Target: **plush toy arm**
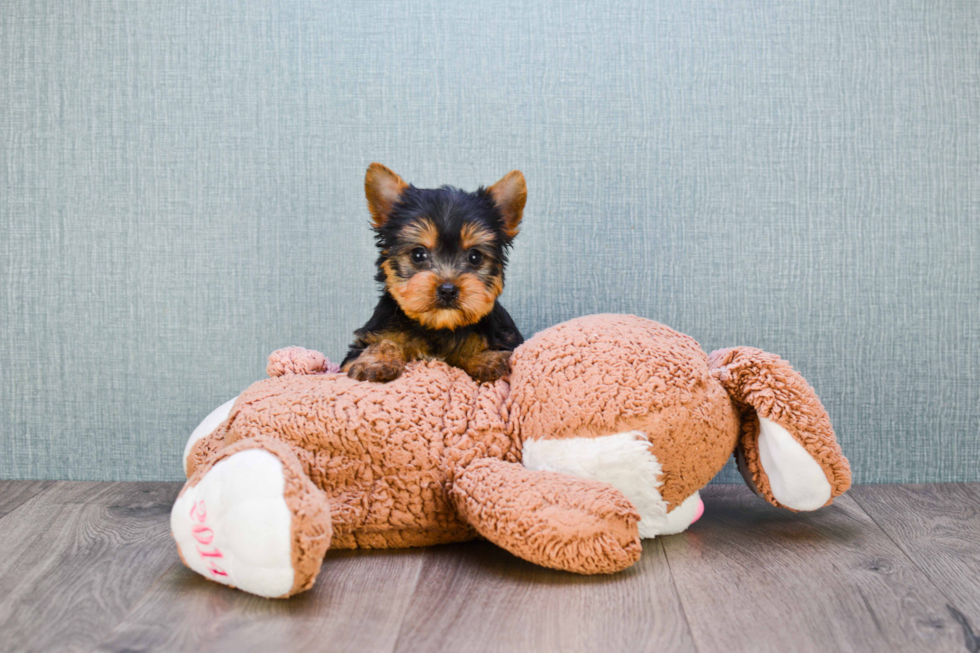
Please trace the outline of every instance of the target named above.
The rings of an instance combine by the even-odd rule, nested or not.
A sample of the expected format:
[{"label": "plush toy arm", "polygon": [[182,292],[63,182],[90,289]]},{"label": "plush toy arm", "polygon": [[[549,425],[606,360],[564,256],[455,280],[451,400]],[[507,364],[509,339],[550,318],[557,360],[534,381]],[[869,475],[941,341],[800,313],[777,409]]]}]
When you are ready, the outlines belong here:
[{"label": "plush toy arm", "polygon": [[312,374],[335,373],[340,371],[339,366],[330,362],[321,352],[293,346],[274,351],[268,358],[267,373],[269,377],[276,377],[288,374]]},{"label": "plush toy arm", "polygon": [[551,472],[527,470],[523,465],[487,458],[472,462],[457,476],[451,491],[451,496],[460,516],[490,541],[518,556],[539,565],[585,574],[613,573],[630,566],[640,558],[641,550],[637,524],[640,515],[626,497],[610,485]]},{"label": "plush toy arm", "polygon": [[828,504],[850,487],[851,478],[850,467],[836,439],[828,416],[815,392],[802,376],[778,356],[753,348],[737,347],[713,352],[709,357],[709,366],[742,412],[742,432],[736,452],[739,468],[748,485],[773,505],[801,511],[813,510]]}]

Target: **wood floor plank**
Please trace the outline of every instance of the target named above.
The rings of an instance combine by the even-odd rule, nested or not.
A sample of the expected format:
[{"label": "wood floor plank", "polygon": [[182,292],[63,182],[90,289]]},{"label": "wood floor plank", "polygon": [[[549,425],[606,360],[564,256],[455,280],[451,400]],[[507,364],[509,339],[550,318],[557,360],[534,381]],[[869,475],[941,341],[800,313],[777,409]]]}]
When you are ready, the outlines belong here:
[{"label": "wood floor plank", "polygon": [[963,650],[962,631],[946,608],[947,599],[848,495],[838,498],[833,505],[812,513],[797,514],[771,507],[742,486],[709,486],[703,493],[706,509],[705,517],[684,534],[663,538],[664,547],[695,641],[701,653],[749,651],[753,652],[906,651],[918,653]]},{"label": "wood floor plank", "polygon": [[412,596],[422,564],[423,549],[392,551],[341,551],[328,553],[314,589],[287,600],[269,600],[210,582],[179,564],[174,566],[126,619],[96,649],[118,653],[132,651],[197,651],[245,653],[251,651],[355,652],[366,651],[383,653],[392,649]]},{"label": "wood floor plank", "polygon": [[863,509],[932,580],[950,601],[952,609],[964,616],[963,629],[969,632],[980,633],[980,484],[879,485],[855,487],[850,494]]},{"label": "wood floor plank", "polygon": [[177,558],[169,533],[169,511],[180,485],[169,483],[57,483],[4,517],[0,531],[0,638],[0,651],[87,651],[115,626]]},{"label": "wood floor plank", "polygon": [[488,543],[476,542],[428,549],[425,566],[395,650],[400,653],[449,651],[456,653],[531,651],[542,653],[554,651],[669,651],[682,653],[695,650],[659,541],[648,541],[641,561],[625,572],[609,576],[583,576],[538,567],[517,558]]},{"label": "wood floor plank", "polygon": [[49,481],[0,480],[0,519],[36,495],[52,486],[55,482]]},{"label": "wood floor plank", "polygon": [[206,581],[179,564],[169,531],[169,510],[180,484],[42,483],[0,481],[0,651],[168,651],[172,650],[247,651],[506,651],[647,650],[709,653],[748,651],[980,651],[980,485],[858,486],[827,509],[802,515],[772,508],[740,486],[709,486],[704,492],[706,516],[684,534],[645,542],[643,560],[622,575],[586,577],[544,569],[522,561],[486,542],[477,542],[422,550],[330,552],[314,590],[288,601],[268,601]]}]

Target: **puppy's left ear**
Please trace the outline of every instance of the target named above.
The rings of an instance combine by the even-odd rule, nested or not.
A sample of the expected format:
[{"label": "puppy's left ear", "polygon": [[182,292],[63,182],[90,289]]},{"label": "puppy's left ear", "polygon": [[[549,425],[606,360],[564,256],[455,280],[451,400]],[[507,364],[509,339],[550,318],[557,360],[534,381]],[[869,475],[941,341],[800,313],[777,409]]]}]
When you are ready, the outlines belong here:
[{"label": "puppy's left ear", "polygon": [[514,169],[486,190],[493,199],[504,220],[504,231],[508,238],[514,238],[518,233],[527,196],[525,179],[522,173]]}]

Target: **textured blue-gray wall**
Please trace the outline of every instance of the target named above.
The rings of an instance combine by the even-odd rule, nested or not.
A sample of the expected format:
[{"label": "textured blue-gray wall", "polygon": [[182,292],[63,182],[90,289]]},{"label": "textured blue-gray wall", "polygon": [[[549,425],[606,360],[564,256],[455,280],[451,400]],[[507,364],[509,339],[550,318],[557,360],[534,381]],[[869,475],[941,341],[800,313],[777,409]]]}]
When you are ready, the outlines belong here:
[{"label": "textured blue-gray wall", "polygon": [[171,2],[7,0],[0,13],[0,478],[178,479],[179,456],[189,431],[206,413],[263,374],[266,354],[289,343],[318,348],[336,359],[373,306],[372,246],[362,194],[363,171],[370,160],[382,161],[419,186],[450,183],[471,189],[520,167],[530,183],[524,230],[517,241],[504,301],[526,334],[570,317],[604,311],[631,312],[659,320],[696,337],[706,349],[745,343],[781,354],[802,371],[822,396],[860,482],[980,480],[980,2],[669,1],[460,3],[456,2]]}]

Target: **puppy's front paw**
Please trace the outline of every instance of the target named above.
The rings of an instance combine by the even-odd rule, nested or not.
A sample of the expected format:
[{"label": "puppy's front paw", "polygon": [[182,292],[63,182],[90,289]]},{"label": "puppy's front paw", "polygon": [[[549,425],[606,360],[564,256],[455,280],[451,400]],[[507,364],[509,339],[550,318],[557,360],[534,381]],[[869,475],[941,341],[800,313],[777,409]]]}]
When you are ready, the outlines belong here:
[{"label": "puppy's front paw", "polygon": [[397,343],[387,340],[382,340],[365,348],[357,358],[349,363],[344,370],[351,378],[362,381],[383,382],[389,382],[399,377],[406,364],[406,357],[403,350]]},{"label": "puppy's front paw", "polygon": [[359,381],[388,382],[398,378],[404,368],[404,362],[393,359],[375,359],[371,361],[356,361],[349,366],[347,373],[349,377]]},{"label": "puppy's front paw", "polygon": [[507,351],[486,351],[477,356],[466,371],[475,380],[480,383],[488,382],[492,382],[502,378],[508,377],[510,373],[510,364],[511,352]]}]

